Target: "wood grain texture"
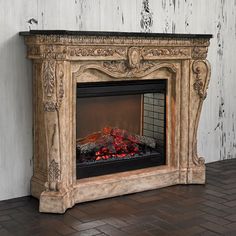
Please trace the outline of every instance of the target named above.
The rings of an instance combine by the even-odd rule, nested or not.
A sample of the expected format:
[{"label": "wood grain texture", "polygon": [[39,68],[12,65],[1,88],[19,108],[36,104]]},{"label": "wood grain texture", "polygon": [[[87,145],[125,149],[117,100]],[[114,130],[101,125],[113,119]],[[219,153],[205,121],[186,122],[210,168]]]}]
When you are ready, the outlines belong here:
[{"label": "wood grain texture", "polygon": [[[31,63],[24,58],[25,50],[22,39],[17,36],[19,31],[33,29],[57,29],[82,30],[143,31],[140,25],[142,6],[142,0],[127,1],[123,0],[80,0],[71,1],[61,0],[39,0],[23,1],[12,0],[6,1],[0,0],[0,50],[2,58],[0,65],[0,97],[1,105],[0,128],[1,135],[0,140],[0,199],[6,199],[29,194],[29,181],[32,174],[32,108]],[[151,32],[202,33],[210,33],[214,35],[208,55],[208,59],[212,65],[212,78],[207,98],[204,104],[198,132],[198,148],[201,155],[207,157],[206,162],[236,157],[236,136],[235,132],[236,120],[236,99],[235,92],[236,82],[235,78],[236,72],[234,57],[236,50],[235,42],[236,38],[236,1],[188,0],[184,1],[176,0],[165,0],[159,1],[149,0],[149,7],[153,15],[153,24],[150,29]],[[38,23],[27,23],[32,18],[36,19]]]}]

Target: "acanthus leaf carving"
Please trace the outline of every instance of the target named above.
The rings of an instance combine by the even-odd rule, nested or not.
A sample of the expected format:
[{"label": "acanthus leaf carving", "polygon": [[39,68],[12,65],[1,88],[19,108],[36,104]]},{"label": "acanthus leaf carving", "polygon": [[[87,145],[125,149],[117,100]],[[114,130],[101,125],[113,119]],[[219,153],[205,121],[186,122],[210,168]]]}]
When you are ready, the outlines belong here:
[{"label": "acanthus leaf carving", "polygon": [[47,97],[51,97],[52,96],[54,92],[55,82],[55,61],[52,61],[48,60],[44,62],[43,67],[43,82],[44,92]]},{"label": "acanthus leaf carving", "polygon": [[196,91],[200,98],[204,100],[205,99],[207,95],[206,91],[208,86],[207,77],[208,70],[207,66],[204,61],[198,61],[200,60],[193,62],[192,68],[195,80],[194,84],[193,85],[194,90]]},{"label": "acanthus leaf carving", "polygon": [[140,64],[139,63],[137,67],[130,67],[128,63],[125,61],[106,61],[108,62],[103,62],[103,68],[107,71],[111,73],[118,73],[121,78],[121,76],[132,77],[140,77],[144,75],[147,71],[152,69],[155,65],[155,63],[147,61],[141,61]]},{"label": "acanthus leaf carving", "polygon": [[64,74],[63,65],[59,63],[56,65],[55,61],[45,61],[43,67],[43,83],[44,93],[46,98],[43,103],[45,113],[46,112],[54,112],[60,108],[63,100],[64,94],[64,89],[63,82]]}]

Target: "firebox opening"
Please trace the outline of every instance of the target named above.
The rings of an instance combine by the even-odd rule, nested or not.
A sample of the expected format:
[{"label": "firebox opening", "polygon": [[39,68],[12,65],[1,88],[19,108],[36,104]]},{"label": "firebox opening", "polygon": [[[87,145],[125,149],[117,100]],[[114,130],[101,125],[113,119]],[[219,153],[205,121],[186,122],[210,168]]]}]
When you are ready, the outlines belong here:
[{"label": "firebox opening", "polygon": [[76,119],[76,171],[78,179],[83,178],[107,174],[143,168],[165,164],[165,130],[166,90],[166,80],[150,80],[146,81],[129,81],[89,83],[77,84]]}]

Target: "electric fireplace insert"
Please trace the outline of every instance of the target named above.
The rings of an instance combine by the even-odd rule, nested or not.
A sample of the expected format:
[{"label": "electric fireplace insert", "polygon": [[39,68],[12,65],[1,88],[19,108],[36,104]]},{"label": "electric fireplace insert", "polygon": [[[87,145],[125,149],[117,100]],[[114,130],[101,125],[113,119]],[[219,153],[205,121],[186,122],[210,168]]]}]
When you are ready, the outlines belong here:
[{"label": "electric fireplace insert", "polygon": [[165,164],[165,133],[166,87],[167,85],[166,80],[145,80],[105,82],[79,83],[77,85],[76,116],[76,167],[77,179],[83,178],[143,168]]}]

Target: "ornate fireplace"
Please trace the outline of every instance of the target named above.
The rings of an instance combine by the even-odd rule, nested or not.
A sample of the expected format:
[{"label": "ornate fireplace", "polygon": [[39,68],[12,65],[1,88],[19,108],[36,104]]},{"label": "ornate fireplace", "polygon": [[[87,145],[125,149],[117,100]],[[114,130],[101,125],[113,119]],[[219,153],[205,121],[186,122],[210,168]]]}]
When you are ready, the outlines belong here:
[{"label": "ornate fireplace", "polygon": [[210,75],[210,66],[206,58],[211,35],[187,35],[99,32],[49,31],[32,31],[19,33],[24,36],[27,47],[27,57],[33,60],[34,102],[34,172],[31,183],[31,194],[40,200],[40,212],[62,213],[77,203],[105,198],[179,184],[205,184],[205,168],[204,159],[197,156],[197,131],[202,105],[205,98]]}]

